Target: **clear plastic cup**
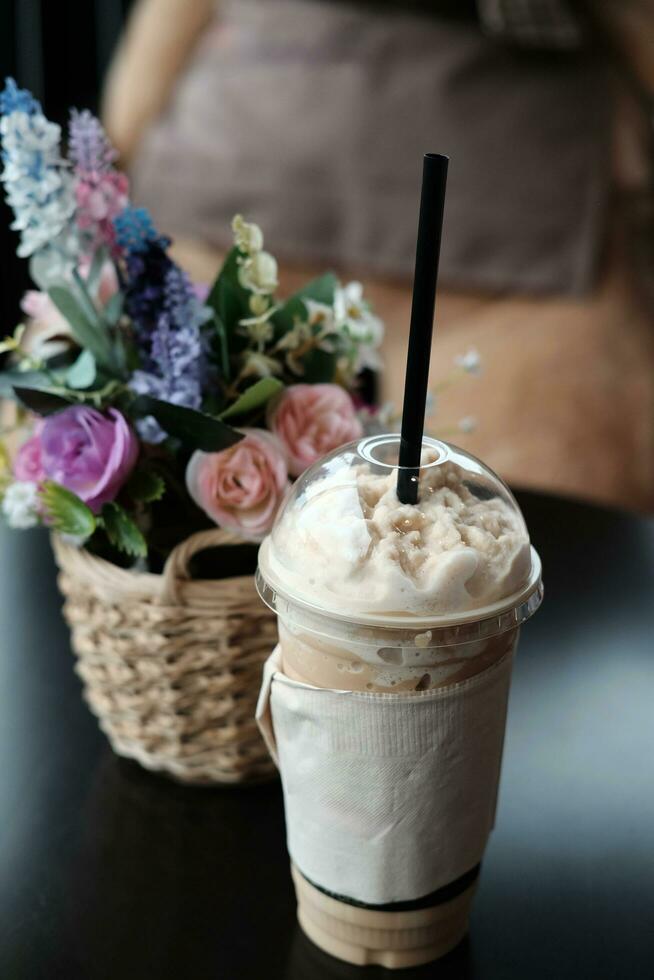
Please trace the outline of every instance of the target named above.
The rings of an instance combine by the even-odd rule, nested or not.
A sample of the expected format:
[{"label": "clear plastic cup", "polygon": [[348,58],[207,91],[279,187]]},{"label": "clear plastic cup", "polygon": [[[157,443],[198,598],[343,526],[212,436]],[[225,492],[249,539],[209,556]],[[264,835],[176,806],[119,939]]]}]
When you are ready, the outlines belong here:
[{"label": "clear plastic cup", "polygon": [[[420,472],[418,505],[400,505],[395,496],[399,436],[386,434],[355,442],[322,459],[298,479],[260,551],[257,585],[263,599],[278,615],[282,675],[301,684],[328,690],[403,696],[454,689],[504,663],[507,686],[520,628],[542,601],[541,569],[517,503],[504,483],[479,461],[454,446],[425,438]],[[301,867],[293,867],[300,923],[309,937],[327,952],[353,963],[405,967],[430,961],[451,949],[465,934],[478,869],[472,868],[431,895],[403,894],[398,902],[376,904],[325,886]],[[496,744],[494,771],[479,778],[480,806],[495,809],[507,697],[498,698],[493,728]],[[426,786],[424,807],[439,803]],[[464,793],[470,807],[470,786]],[[295,807],[293,820],[302,820]]]}]

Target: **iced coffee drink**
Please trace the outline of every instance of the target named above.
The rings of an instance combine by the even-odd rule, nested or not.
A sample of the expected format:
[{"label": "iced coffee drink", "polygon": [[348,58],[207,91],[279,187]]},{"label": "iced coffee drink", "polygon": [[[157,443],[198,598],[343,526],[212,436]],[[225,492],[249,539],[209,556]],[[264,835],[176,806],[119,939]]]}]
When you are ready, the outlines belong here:
[{"label": "iced coffee drink", "polygon": [[351,962],[408,967],[441,956],[464,935],[483,851],[494,820],[512,658],[521,624],[538,608],[542,595],[539,563],[517,503],[501,480],[480,462],[455,447],[424,438],[417,504],[400,503],[396,494],[398,437],[393,435],[361,440],[325,458],[300,478],[261,549],[258,582],[262,596],[278,613],[280,646],[269,663],[261,707],[263,726],[280,767],[284,787],[288,837],[300,921],[307,934],[324,950]]}]

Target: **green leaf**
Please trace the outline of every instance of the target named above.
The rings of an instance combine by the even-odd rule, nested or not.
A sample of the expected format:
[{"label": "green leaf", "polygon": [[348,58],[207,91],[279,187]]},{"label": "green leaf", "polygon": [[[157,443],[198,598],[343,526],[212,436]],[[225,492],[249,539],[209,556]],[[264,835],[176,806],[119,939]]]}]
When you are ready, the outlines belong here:
[{"label": "green leaf", "polygon": [[44,389],[19,386],[14,386],[13,390],[16,398],[28,409],[38,415],[45,416],[61,411],[74,403],[69,399],[63,396]]},{"label": "green leaf", "polygon": [[0,373],[0,398],[15,398],[14,387],[45,387],[49,384],[50,380],[45,373],[38,371],[31,371],[23,372],[16,370],[8,370]]},{"label": "green leaf", "polygon": [[100,246],[94,253],[89,272],[85,280],[86,287],[90,293],[95,292],[99,284],[104,265],[108,258],[108,253],[106,248]]},{"label": "green leaf", "polygon": [[160,500],[164,495],[166,488],[165,481],[161,476],[150,469],[143,467],[138,467],[132,474],[125,488],[126,492],[132,500],[144,503],[151,503]]},{"label": "green leaf", "polygon": [[66,374],[66,382],[68,386],[74,389],[82,389],[90,387],[96,379],[97,370],[95,360],[92,353],[88,350],[83,350],[80,354],[75,362],[68,370]]},{"label": "green leaf", "polygon": [[90,350],[98,363],[112,370],[114,366],[113,355],[110,339],[105,329],[97,318],[91,320],[76,298],[68,289],[60,286],[53,286],[47,293],[56,307],[68,323],[75,339],[81,347]]},{"label": "green leaf", "polygon": [[96,527],[96,519],[91,509],[72,492],[60,485],[51,481],[46,481],[40,491],[40,495],[49,524],[57,531],[85,538],[91,537]]},{"label": "green leaf", "polygon": [[120,505],[114,502],[104,504],[101,514],[102,525],[111,544],[119,550],[135,557],[145,557],[147,553],[147,544],[142,533],[133,520]]},{"label": "green leaf", "polygon": [[204,413],[149,397],[142,394],[135,399],[131,406],[132,412],[140,416],[152,415],[159,423],[166,433],[181,440],[183,444],[189,448],[202,450],[208,452],[217,452],[230,447],[242,439],[243,435],[230,427],[220,420]]},{"label": "green leaf", "polygon": [[124,295],[120,292],[115,292],[110,298],[104,308],[103,313],[104,318],[111,326],[115,326],[119,321],[123,311],[124,299]]},{"label": "green leaf", "polygon": [[314,349],[307,353],[302,362],[304,370],[302,378],[303,382],[311,384],[333,382],[336,372],[336,366],[337,358],[335,354],[321,349]]},{"label": "green leaf", "polygon": [[243,257],[238,248],[233,247],[228,253],[215,281],[211,288],[206,301],[206,305],[220,313],[218,307],[221,291],[226,284],[232,287],[232,297],[237,298],[243,309],[243,316],[249,309],[249,292],[241,286],[239,279],[239,260]]},{"label": "green leaf", "polygon": [[[206,304],[214,313],[216,326],[218,331],[222,329],[228,355],[237,353],[246,346],[246,338],[237,332],[238,322],[251,314],[249,303],[249,292],[242,287],[238,279],[238,260],[242,256],[237,248],[232,248],[228,254],[222,267],[207,297]],[[222,358],[226,359],[223,351]]]},{"label": "green leaf", "polygon": [[77,269],[73,267],[72,274],[73,280],[77,288],[77,300],[88,321],[96,327],[101,326],[101,321],[95,303],[87,285]]},{"label": "green leaf", "polygon": [[214,312],[213,319],[217,335],[217,339],[213,346],[218,349],[218,354],[222,376],[228,382],[231,375],[229,359],[229,351],[226,328],[221,318]]},{"label": "green leaf", "polygon": [[263,407],[266,403],[284,387],[283,383],[276,378],[262,378],[241,394],[235,402],[219,415],[221,419],[233,418],[248,414]]},{"label": "green leaf", "polygon": [[116,374],[123,379],[127,377],[128,373],[128,363],[130,360],[130,354],[122,336],[117,335],[113,344],[113,356]]},{"label": "green leaf", "polygon": [[333,273],[327,273],[311,281],[305,286],[294,294],[292,298],[309,299],[331,306],[333,305],[335,292],[339,282]]},{"label": "green leaf", "polygon": [[56,354],[47,359],[42,370],[20,370],[16,368],[9,368],[0,372],[0,398],[15,398],[13,387],[37,388],[48,389],[54,384],[64,385],[66,370],[76,360],[77,348],[72,348]]}]

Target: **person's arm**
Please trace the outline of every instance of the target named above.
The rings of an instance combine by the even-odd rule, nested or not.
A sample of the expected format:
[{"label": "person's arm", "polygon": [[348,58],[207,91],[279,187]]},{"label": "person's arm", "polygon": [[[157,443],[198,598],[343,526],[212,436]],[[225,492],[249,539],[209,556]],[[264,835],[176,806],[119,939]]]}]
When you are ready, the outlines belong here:
[{"label": "person's arm", "polygon": [[139,0],[131,15],[107,76],[103,98],[102,116],[108,135],[120,153],[123,165],[132,156],[145,129],[166,105],[178,75],[199,37],[214,15],[216,4],[215,0]]}]

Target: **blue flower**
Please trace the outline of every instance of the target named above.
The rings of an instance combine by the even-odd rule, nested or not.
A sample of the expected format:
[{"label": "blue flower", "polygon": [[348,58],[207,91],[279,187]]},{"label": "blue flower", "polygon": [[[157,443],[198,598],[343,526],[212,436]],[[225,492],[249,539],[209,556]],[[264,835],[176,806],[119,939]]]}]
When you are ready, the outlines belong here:
[{"label": "blue flower", "polygon": [[40,104],[27,89],[19,89],[14,79],[9,76],[5,82],[5,88],[0,94],[0,115],[9,115],[15,112],[21,112],[28,115],[41,114],[42,112]]},{"label": "blue flower", "polygon": [[146,253],[150,247],[155,246],[164,250],[170,245],[170,239],[159,234],[147,209],[128,206],[114,220],[117,243],[130,256]]}]

